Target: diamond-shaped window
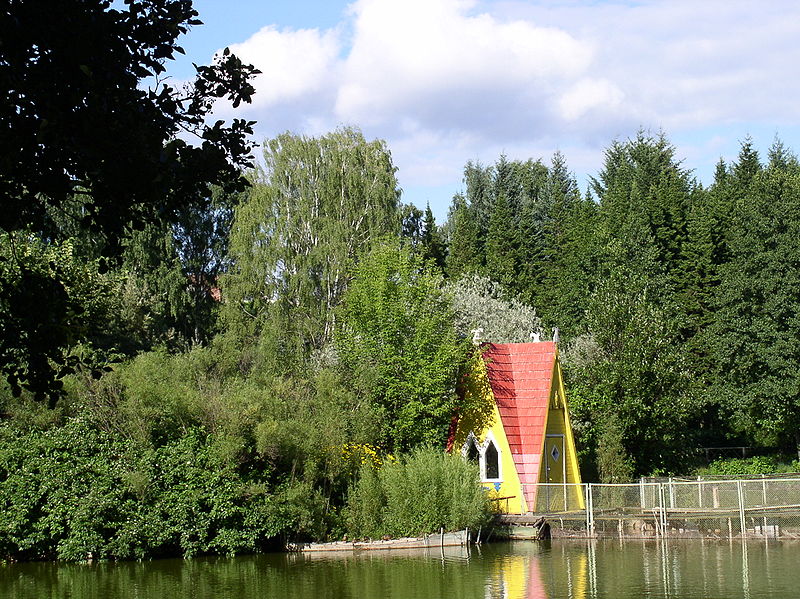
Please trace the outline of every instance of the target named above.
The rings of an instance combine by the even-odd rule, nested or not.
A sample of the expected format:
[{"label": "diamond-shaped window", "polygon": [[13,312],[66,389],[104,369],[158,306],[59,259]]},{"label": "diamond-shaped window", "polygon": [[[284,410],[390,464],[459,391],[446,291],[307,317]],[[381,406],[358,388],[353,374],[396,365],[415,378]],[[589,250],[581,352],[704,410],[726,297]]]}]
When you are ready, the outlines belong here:
[{"label": "diamond-shaped window", "polygon": [[560,453],[557,447],[558,446],[553,445],[551,452],[551,455],[554,461],[557,461],[560,455]]}]

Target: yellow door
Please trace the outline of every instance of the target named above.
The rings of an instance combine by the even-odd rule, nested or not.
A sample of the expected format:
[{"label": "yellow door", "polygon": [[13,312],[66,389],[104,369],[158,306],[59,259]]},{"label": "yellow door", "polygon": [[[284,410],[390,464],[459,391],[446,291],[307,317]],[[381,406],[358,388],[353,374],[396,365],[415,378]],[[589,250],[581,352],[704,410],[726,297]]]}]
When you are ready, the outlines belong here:
[{"label": "yellow door", "polygon": [[545,480],[547,484],[545,488],[547,511],[559,511],[567,509],[566,468],[566,464],[564,447],[565,441],[563,434],[548,434],[545,438],[545,446],[543,458],[545,463]]}]

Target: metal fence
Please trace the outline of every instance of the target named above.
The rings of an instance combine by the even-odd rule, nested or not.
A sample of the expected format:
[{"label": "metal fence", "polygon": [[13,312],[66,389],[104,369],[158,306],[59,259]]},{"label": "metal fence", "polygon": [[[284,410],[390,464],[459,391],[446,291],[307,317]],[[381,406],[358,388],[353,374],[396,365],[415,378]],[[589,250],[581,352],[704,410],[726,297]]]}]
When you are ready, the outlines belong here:
[{"label": "metal fence", "polygon": [[661,537],[688,537],[739,538],[756,537],[800,539],[800,477],[724,480],[685,480],[671,479],[664,482],[644,482],[624,484],[538,484],[536,495],[536,515],[545,515],[556,533],[567,536],[613,536],[638,538]]}]

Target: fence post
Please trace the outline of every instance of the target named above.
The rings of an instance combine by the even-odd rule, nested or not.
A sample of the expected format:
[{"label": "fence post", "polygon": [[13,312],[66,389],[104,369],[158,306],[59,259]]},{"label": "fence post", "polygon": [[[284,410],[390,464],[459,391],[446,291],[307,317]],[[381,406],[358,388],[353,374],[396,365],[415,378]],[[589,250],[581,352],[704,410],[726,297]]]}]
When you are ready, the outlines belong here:
[{"label": "fence post", "polygon": [[663,526],[662,503],[662,483],[659,482],[656,491],[657,505],[656,505],[654,501],[654,512],[657,506],[658,520],[657,525],[657,531],[659,536],[663,536]]},{"label": "fence post", "polygon": [[590,504],[590,485],[588,482],[585,486],[584,499],[585,499],[586,525],[587,537],[591,537],[591,520],[590,511],[591,513]]},{"label": "fence post", "polygon": [[740,527],[741,533],[743,538],[746,538],[745,508],[744,503],[744,497],[742,484],[742,480],[737,480],[737,491],[739,507]]},{"label": "fence post", "polygon": [[701,508],[703,507],[703,486],[702,477],[698,475],[697,479],[698,483],[698,507]]},{"label": "fence post", "polygon": [[670,508],[674,508],[674,491],[673,478],[669,476],[668,483],[669,481],[669,486]]},{"label": "fence post", "polygon": [[640,503],[641,509],[644,513],[647,507],[646,502],[644,482],[644,477],[640,477],[639,483],[640,493]]}]

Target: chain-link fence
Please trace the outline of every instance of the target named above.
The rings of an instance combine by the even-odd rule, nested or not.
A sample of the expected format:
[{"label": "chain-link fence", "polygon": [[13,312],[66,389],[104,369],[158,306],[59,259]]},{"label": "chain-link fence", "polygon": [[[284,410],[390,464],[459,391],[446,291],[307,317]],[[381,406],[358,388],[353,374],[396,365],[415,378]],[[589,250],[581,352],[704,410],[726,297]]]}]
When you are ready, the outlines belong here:
[{"label": "chain-link fence", "polygon": [[544,515],[554,529],[554,533],[567,536],[672,537],[697,537],[730,538],[741,537],[800,538],[800,476],[778,478],[770,477],[730,480],[699,480],[669,479],[664,482],[647,482],[643,479],[632,484],[538,484],[536,491],[536,516]]},{"label": "chain-link fence", "polygon": [[656,483],[689,482],[722,481],[727,480],[749,480],[772,479],[800,479],[800,473],[795,472],[789,473],[780,473],[765,475],[756,475],[750,474],[734,475],[730,474],[724,475],[720,475],[706,474],[699,476],[667,477],[642,477],[639,482],[650,483]]}]

